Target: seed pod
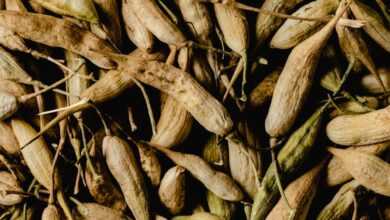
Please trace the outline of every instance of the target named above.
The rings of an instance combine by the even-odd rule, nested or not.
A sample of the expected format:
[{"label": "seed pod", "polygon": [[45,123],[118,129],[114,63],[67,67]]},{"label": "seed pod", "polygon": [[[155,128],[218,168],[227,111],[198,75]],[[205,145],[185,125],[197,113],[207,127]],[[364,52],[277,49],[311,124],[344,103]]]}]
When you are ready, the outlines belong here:
[{"label": "seed pod", "polygon": [[[269,45],[273,48],[284,49],[288,49],[293,47],[299,44],[304,40],[315,33],[321,28],[322,22],[318,21],[305,21],[299,20],[287,19],[284,23],[278,30],[273,37]],[[340,0],[317,0],[308,3],[302,7],[292,14],[292,16],[311,17],[322,17],[326,16],[330,14],[336,10]]]},{"label": "seed pod", "polygon": [[27,94],[27,90],[26,87],[14,81],[2,79],[0,79],[0,91],[8,93],[14,96],[22,96]]},{"label": "seed pod", "polygon": [[207,201],[210,212],[210,213],[220,217],[221,218],[226,220],[230,220],[233,219],[233,216],[236,209],[236,207],[234,203],[223,200],[217,196],[212,192],[211,191],[207,191]]},{"label": "seed pod", "polygon": [[23,70],[23,69],[18,63],[15,57],[1,47],[0,48],[0,79],[14,80],[18,80],[29,81],[32,79],[30,75]]},{"label": "seed pod", "polygon": [[353,180],[342,186],[333,198],[330,203],[327,204],[320,212],[316,219],[317,220],[334,220],[343,219],[343,217],[347,217],[347,216],[350,212],[350,211],[353,206],[354,196],[354,192],[360,185],[357,181]]},{"label": "seed pod", "polygon": [[390,29],[386,25],[383,19],[380,14],[374,10],[369,6],[365,4],[361,1],[352,1],[351,5],[350,7],[354,15],[358,19],[367,21],[363,27],[364,31],[377,43],[383,48],[390,53]]},{"label": "seed pod", "polygon": [[151,184],[156,187],[160,185],[161,171],[161,167],[160,162],[154,150],[152,149],[148,146],[142,143],[137,143],[141,165],[142,168],[145,173],[150,180]]},{"label": "seed pod", "polygon": [[129,0],[122,0],[122,14],[124,21],[127,35],[132,42],[140,49],[144,51],[151,52],[152,48],[153,48],[154,42],[153,34],[146,28],[133,10],[135,9],[133,9]]},{"label": "seed pod", "polygon": [[77,210],[80,215],[81,215],[83,220],[107,220],[111,219],[120,220],[130,220],[132,219],[124,215],[118,211],[109,208],[95,203],[82,203],[78,202],[77,205]]},{"label": "seed pod", "polygon": [[191,215],[185,216],[176,216],[171,219],[173,220],[221,220],[223,219],[219,217],[210,213],[204,212],[199,212]]},{"label": "seed pod", "polygon": [[185,36],[183,34],[180,30],[163,12],[159,7],[157,3],[153,0],[128,0],[129,4],[133,11],[147,29],[158,39],[164,43],[171,45],[181,46],[186,40]]},{"label": "seed pod", "polygon": [[285,193],[290,205],[294,210],[294,213],[292,214],[283,199],[279,199],[278,203],[274,207],[265,220],[276,220],[280,219],[282,220],[287,219],[291,220],[306,219],[310,206],[313,200],[316,193],[320,177],[320,173],[325,162],[325,160],[319,164],[314,167],[288,185],[286,189],[285,188]]},{"label": "seed pod", "polygon": [[101,145],[105,136],[105,131],[101,130],[96,132],[92,140],[88,144],[89,149],[94,149],[95,150],[91,155],[91,159],[93,163],[93,167],[96,174],[93,172],[91,167],[87,163],[87,167],[85,170],[85,176],[86,184],[90,193],[97,203],[101,204],[110,208],[120,211],[124,211],[127,207],[127,205],[120,190],[118,190],[118,186],[115,184],[113,179],[109,173],[107,166],[104,162],[101,151],[102,147]]},{"label": "seed pod", "polygon": [[163,204],[168,209],[171,214],[175,215],[181,212],[185,204],[185,169],[179,166],[176,166],[171,168],[165,173],[163,177],[159,188],[158,193],[160,200]]},{"label": "seed pod", "polygon": [[94,23],[97,23],[99,19],[97,12],[95,8],[92,0],[82,0],[74,1],[54,0],[32,0],[39,4],[43,7],[49,10],[62,15],[67,15],[75,17],[79,19]]},{"label": "seed pod", "polygon": [[41,220],[59,220],[61,219],[61,215],[58,209],[53,205],[48,205],[44,210],[42,214]]},{"label": "seed pod", "polygon": [[227,171],[228,169],[229,156],[227,147],[226,142],[223,142],[219,141],[217,136],[216,135],[212,135],[204,146],[202,154],[204,160],[205,160],[209,163],[214,167],[222,169],[222,170]]},{"label": "seed pod", "polygon": [[239,188],[231,178],[225,174],[214,170],[202,159],[196,155],[188,154],[181,153],[169,150],[169,149],[156,146],[153,146],[157,149],[173,161],[173,162],[189,171],[193,176],[205,185],[205,187],[214,193],[221,198],[230,201],[239,201],[243,199],[243,194]]},{"label": "seed pod", "polygon": [[[74,23],[65,19],[61,19],[46,15],[31,13],[24,13],[9,11],[2,11],[0,14],[0,26],[8,29],[27,39],[53,47],[60,47],[81,55],[92,61],[93,63],[102,68],[109,69],[114,67],[112,62],[99,52],[113,52],[114,50],[109,44],[90,32]],[[43,33],[42,29],[46,30]]]},{"label": "seed pod", "polygon": [[19,151],[19,145],[15,136],[11,128],[8,123],[1,121],[0,122],[0,148],[4,150],[5,150],[5,152],[11,155],[14,155],[18,153]]},{"label": "seed pod", "polygon": [[275,87],[276,84],[281,72],[281,68],[278,68],[274,70],[263,79],[252,91],[249,98],[249,105],[252,109],[256,109],[262,106],[266,103],[270,101],[272,99],[272,95],[274,91]]},{"label": "seed pod", "polygon": [[19,105],[16,97],[8,93],[0,91],[0,120],[3,120],[11,116],[16,112],[17,112]]},{"label": "seed pod", "polygon": [[208,61],[203,58],[204,57],[197,54],[192,55],[192,71],[194,75],[198,82],[210,91],[214,84],[213,74],[208,63],[206,62]]},{"label": "seed pod", "polygon": [[199,42],[206,45],[210,45],[211,41],[210,36],[213,30],[213,23],[207,7],[204,3],[198,1],[190,0],[175,0],[176,4],[177,4],[186,23],[190,24],[189,29],[195,37],[195,38]]},{"label": "seed pod", "polygon": [[390,113],[390,106],[385,108],[367,113],[356,115],[344,115],[337,117],[329,122],[326,129],[327,135],[329,139],[333,142],[337,144],[344,145],[363,145],[379,143],[385,141],[390,140],[389,131],[390,133],[390,127],[388,122],[387,124],[388,116]]},{"label": "seed pod", "polygon": [[[263,43],[281,26],[284,21],[284,19],[268,14],[263,13],[259,13],[257,17],[256,26],[256,49]],[[300,4],[303,0],[287,0],[289,1],[281,0],[265,0],[260,8],[263,10],[273,11],[274,12],[285,13],[290,11],[296,7],[296,5]]]},{"label": "seed pod", "polygon": [[336,15],[328,24],[319,31],[295,47],[291,52],[276,85],[269,110],[265,122],[266,131],[270,136],[275,138],[284,136],[290,129],[293,125],[301,110],[311,89],[312,83],[320,56],[320,51],[324,48],[327,41],[330,37],[337,22],[347,8],[341,4]]},{"label": "seed pod", "polygon": [[[343,167],[343,162],[339,159],[337,157],[333,157],[328,164],[326,172],[326,184],[331,187],[334,186],[341,184],[353,178],[349,172],[345,169]],[[365,146],[358,146],[360,147],[353,146],[346,149],[350,150],[355,150],[375,155],[379,155],[386,151],[390,146],[390,142],[385,142],[383,143]]]},{"label": "seed pod", "polygon": [[165,102],[164,106],[162,109],[161,115],[157,125],[156,134],[152,136],[151,142],[153,145],[157,145],[167,147],[172,147],[177,145],[181,143],[186,139],[190,132],[192,127],[193,121],[191,116],[175,99],[168,97]]},{"label": "seed pod", "polygon": [[329,113],[331,119],[341,115],[345,115],[358,114],[370,112],[378,108],[379,106],[379,101],[377,98],[373,97],[358,97],[362,100],[365,100],[362,103],[357,101],[347,101],[341,102],[338,104],[338,108]]},{"label": "seed pod", "polygon": [[359,183],[375,192],[386,196],[390,196],[390,166],[387,162],[382,160],[378,157],[371,154],[365,153],[355,150],[345,150],[334,148],[328,148],[329,151],[343,162],[343,166]]},{"label": "seed pod", "polygon": [[0,205],[8,206],[12,206],[20,203],[23,201],[23,197],[21,195],[7,192],[8,191],[19,191],[17,192],[23,191],[23,189],[20,185],[19,183],[11,173],[4,171],[0,171]]},{"label": "seed pod", "polygon": [[123,140],[116,136],[106,136],[103,141],[103,154],[106,160],[107,165],[111,173],[119,184],[127,204],[130,209],[137,220],[147,220],[151,219],[151,215],[148,201],[146,185],[144,183],[142,172],[137,162],[133,152],[129,145]]},{"label": "seed pod", "polygon": [[[47,189],[50,189],[52,180],[51,170],[53,157],[51,152],[48,147],[44,139],[41,137],[31,143],[21,150],[24,159],[30,171],[36,180]],[[26,122],[20,119],[12,119],[11,124],[14,133],[18,141],[20,146],[23,146],[36,135],[37,132]],[[59,174],[57,170],[55,170],[54,177],[54,189],[58,190],[56,195],[58,200],[68,219],[73,219],[70,211],[65,201],[63,192],[61,190],[61,180]]]},{"label": "seed pod", "polygon": [[[371,74],[369,74],[362,77],[361,82],[361,84],[364,90],[370,93],[375,94],[383,93],[383,90],[381,86],[378,82],[376,78]],[[378,72],[379,76],[383,82],[385,86],[386,90],[389,89],[390,89],[390,69],[388,68],[379,68],[377,72]]]},{"label": "seed pod", "polygon": [[227,136],[228,145],[229,153],[229,163],[230,171],[231,175],[248,195],[253,199],[256,194],[257,190],[260,186],[260,179],[259,179],[261,171],[261,161],[260,156],[256,150],[244,144],[244,142],[237,133],[233,132]]},{"label": "seed pod", "polygon": [[[304,164],[313,157],[313,153],[315,149],[315,140],[320,129],[322,116],[327,107],[327,103],[319,109],[300,127],[292,134],[286,143],[279,152],[277,156],[277,159],[281,169],[280,176],[282,183],[287,183],[302,169]],[[254,202],[252,207],[251,220],[264,219],[277,201],[280,196],[276,182],[275,173],[275,167],[272,163],[264,175],[261,185],[255,197]]]},{"label": "seed pod", "polygon": [[108,32],[109,37],[115,44],[118,48],[120,48],[122,43],[122,35],[120,19],[120,14],[118,13],[119,7],[119,2],[116,0],[93,0],[97,7],[102,13],[101,19],[101,23],[104,25],[104,29]]},{"label": "seed pod", "polygon": [[32,206],[28,206],[25,210],[23,207],[17,207],[10,218],[10,220],[34,220],[34,215],[36,208]]}]

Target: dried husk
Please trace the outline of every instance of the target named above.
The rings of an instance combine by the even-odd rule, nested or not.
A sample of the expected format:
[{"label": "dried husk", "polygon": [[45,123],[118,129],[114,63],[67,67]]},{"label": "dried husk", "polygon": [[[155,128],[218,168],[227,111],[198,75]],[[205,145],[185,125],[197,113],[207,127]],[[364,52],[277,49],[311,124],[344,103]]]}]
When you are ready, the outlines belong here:
[{"label": "dried husk", "polygon": [[[329,162],[327,166],[326,173],[326,184],[331,187],[334,186],[341,184],[353,178],[349,172],[345,169],[343,167],[343,162],[339,159],[337,157],[333,157]],[[385,143],[373,144],[375,145],[361,146],[353,146],[346,149],[350,150],[355,150],[376,155],[380,155],[387,151],[390,146],[390,142],[383,142]]]},{"label": "dried husk", "polygon": [[[259,13],[257,17],[256,26],[256,47],[258,47],[262,44],[282,25],[285,20],[276,16],[271,15],[263,13]],[[262,5],[260,9],[276,12],[283,13],[287,13],[293,9],[304,0],[265,0]]]},{"label": "dried husk", "polygon": [[[113,52],[114,50],[109,44],[87,30],[80,27],[76,24],[66,19],[62,19],[51,16],[41,14],[29,13],[24,13],[9,11],[0,11],[0,26],[16,33],[23,38],[27,39],[53,47],[59,47],[84,56],[96,65],[102,68],[109,69],[114,67],[112,62],[99,52]],[[44,32],[40,30],[46,30]]]},{"label": "dried husk", "polygon": [[13,115],[18,110],[19,106],[18,102],[17,97],[10,94],[9,93],[0,91],[0,120],[3,120]]},{"label": "dried husk", "polygon": [[210,213],[204,212],[198,212],[191,215],[183,216],[176,216],[171,219],[173,220],[222,220],[222,218]]},{"label": "dried husk", "polygon": [[[378,82],[375,76],[371,74],[370,74],[363,76],[361,80],[361,85],[365,91],[366,91],[372,94],[376,94],[383,93],[383,89],[379,83]],[[385,86],[386,90],[390,89],[390,68],[382,67],[384,68],[378,68],[378,72],[379,76],[383,82]]]},{"label": "dried husk", "polygon": [[15,80],[20,80],[27,81],[31,80],[31,76],[26,72],[24,70],[19,64],[15,57],[1,47],[0,48],[0,79]]},{"label": "dried husk", "polygon": [[91,150],[90,155],[95,171],[97,175],[94,174],[88,164],[85,170],[85,178],[87,187],[89,192],[96,202],[100,204],[119,211],[123,211],[128,207],[121,192],[118,187],[115,183],[108,170],[107,166],[104,162],[104,159],[102,153],[102,143],[106,133],[102,130],[100,130],[92,137],[93,139],[89,141],[88,146]]},{"label": "dried husk", "polygon": [[386,24],[381,15],[369,6],[365,4],[359,0],[355,0],[357,1],[353,1],[350,7],[352,11],[354,16],[358,19],[365,20],[366,24],[363,27],[364,31],[377,43],[383,48],[390,53],[390,28]]},{"label": "dried husk", "polygon": [[333,142],[337,144],[344,145],[365,145],[378,143],[390,140],[390,127],[388,122],[390,111],[390,106],[382,109],[377,110],[367,113],[355,115],[345,115],[339,116],[330,121],[327,126],[326,130],[328,138]]},{"label": "dried husk", "polygon": [[[327,103],[312,114],[312,115],[306,122],[293,133],[277,155],[277,159],[281,169],[280,176],[282,183],[287,183],[303,168],[305,163],[312,158],[314,150],[318,146],[315,146],[315,141],[321,127],[322,116],[327,107]],[[278,189],[275,176],[275,168],[274,164],[271,164],[264,175],[261,185],[254,199],[254,202],[252,207],[251,220],[265,219],[266,216],[276,203],[280,195]]]},{"label": "dried husk", "polygon": [[381,195],[390,196],[390,164],[376,156],[368,153],[350,149],[346,149],[328,148],[329,151],[343,162],[343,167],[352,175],[354,179],[362,185],[371,190]]},{"label": "dried husk", "polygon": [[130,6],[133,10],[136,15],[141,21],[144,26],[158,39],[164,43],[171,45],[181,46],[186,40],[185,36],[181,31],[164,13],[159,7],[157,3],[153,0],[128,0]]},{"label": "dried husk", "polygon": [[99,17],[95,7],[92,0],[76,0],[78,1],[72,0],[71,1],[65,0],[32,0],[35,2],[39,4],[43,7],[58,14],[72,16],[77,18],[83,20],[94,23],[96,23],[99,21]]},{"label": "dried husk", "polygon": [[194,75],[198,82],[210,91],[211,88],[213,88],[214,82],[213,74],[211,69],[208,63],[204,58],[204,57],[198,54],[194,54],[192,57],[192,71]]},{"label": "dried husk", "polygon": [[320,212],[316,219],[317,220],[337,220],[345,218],[349,215],[354,203],[354,192],[360,185],[357,181],[353,180],[342,186],[333,198]]},{"label": "dried husk", "polygon": [[253,199],[256,194],[257,190],[260,186],[261,166],[261,162],[260,155],[253,146],[247,145],[238,133],[234,132],[228,135],[227,137],[229,153],[229,162],[230,172],[232,177],[251,198]]},{"label": "dried husk", "polygon": [[120,220],[130,220],[132,219],[126,216],[125,216],[120,212],[110,208],[94,203],[79,203],[76,208],[78,212],[82,217],[83,220],[107,220],[111,219]]},{"label": "dried husk", "polygon": [[[322,22],[318,21],[307,21],[299,20],[287,19],[281,27],[277,30],[270,43],[271,48],[288,49],[293,47],[299,44],[306,39],[318,31],[322,27]],[[317,0],[308,3],[302,7],[292,14],[293,16],[310,17],[323,17],[329,15],[336,10],[340,0]]]},{"label": "dried husk", "polygon": [[160,161],[157,156],[155,151],[150,147],[146,145],[143,143],[137,143],[138,150],[141,164],[141,166],[143,170],[153,186],[157,187],[160,185],[161,175],[161,166]]},{"label": "dried husk", "polygon": [[108,32],[109,37],[118,48],[120,48],[122,44],[122,33],[121,22],[120,13],[117,13],[119,9],[120,4],[119,1],[115,0],[93,0],[97,8],[101,15],[101,23],[104,27],[104,30]]},{"label": "dried husk", "polygon": [[17,194],[9,193],[6,192],[7,190],[12,191],[23,191],[23,189],[20,185],[17,179],[15,179],[14,175],[6,171],[0,171],[0,205],[8,206],[12,206],[21,203],[24,199],[21,195]]},{"label": "dried husk", "polygon": [[158,193],[160,200],[164,206],[168,209],[171,214],[175,215],[181,212],[182,209],[184,208],[186,195],[185,186],[186,188],[185,179],[185,169],[179,166],[175,166],[166,171],[163,177],[159,188]]},{"label": "dried husk", "polygon": [[290,210],[283,199],[279,199],[278,203],[274,207],[268,215],[266,220],[305,220],[307,216],[309,210],[316,193],[320,178],[320,173],[326,161],[322,161],[321,163],[317,165],[295,180],[286,187],[285,192],[286,197],[289,202],[290,206],[295,210],[292,214]]},{"label": "dried husk", "polygon": [[6,152],[6,153],[12,155],[16,155],[18,152],[19,154],[19,145],[10,125],[6,122],[2,121],[0,121],[0,148]]},{"label": "dried husk", "polygon": [[274,90],[278,79],[282,70],[281,68],[278,68],[274,70],[269,74],[254,88],[250,94],[248,103],[250,108],[255,109],[256,109],[263,106],[267,103],[271,101]]},{"label": "dried husk", "polygon": [[378,99],[374,97],[370,97],[362,96],[364,97],[360,97],[359,96],[360,100],[364,100],[364,104],[361,103],[356,101],[347,101],[341,102],[337,104],[338,108],[330,112],[330,118],[334,118],[338,116],[343,115],[360,114],[370,112],[376,109],[381,105],[378,104],[380,104]]},{"label": "dried husk", "polygon": [[166,147],[172,147],[177,145],[181,143],[186,139],[190,132],[192,127],[193,121],[191,116],[185,108],[181,105],[174,99],[170,97],[167,97],[161,113],[160,118],[157,124],[156,133],[152,138],[150,142],[155,145]]},{"label": "dried husk", "polygon": [[238,9],[231,5],[216,3],[218,4],[214,4],[214,9],[217,21],[222,32],[224,40],[228,47],[238,54],[243,55],[245,54],[249,46],[249,41],[248,24],[244,14]]},{"label": "dried husk", "polygon": [[144,182],[144,178],[140,167],[131,148],[127,142],[116,136],[106,136],[103,141],[103,154],[106,160],[107,165],[111,173],[119,184],[127,204],[130,209],[137,220],[147,220],[151,219],[151,215],[149,205],[149,201],[146,186]]},{"label": "dried husk", "polygon": [[26,87],[14,81],[10,80],[0,79],[0,91],[2,91],[10,94],[17,97],[25,95],[28,93]]},{"label": "dried husk", "polygon": [[325,47],[326,43],[330,37],[337,22],[344,12],[346,7],[341,4],[335,17],[324,27],[316,33],[297,45],[291,52],[276,85],[269,110],[265,122],[265,127],[267,132],[270,136],[275,138],[284,136],[290,130],[299,114],[306,100],[311,88],[321,53],[320,51]]},{"label": "dried husk", "polygon": [[165,148],[153,146],[169,158],[176,164],[183,167],[187,170],[197,179],[204,184],[206,188],[214,193],[221,198],[230,201],[241,201],[243,198],[243,194],[240,189],[232,179],[227,175],[222,172],[217,171],[213,170],[209,164],[198,156],[190,154],[186,154],[173,151]]},{"label": "dried husk", "polygon": [[122,14],[125,25],[126,32],[129,39],[140,49],[148,52],[152,51],[154,43],[154,39],[153,35],[143,24],[134,11],[129,0],[122,0]]},{"label": "dried husk", "polygon": [[41,220],[62,220],[61,215],[59,211],[56,207],[57,206],[52,205],[48,205],[44,210],[41,217]]}]

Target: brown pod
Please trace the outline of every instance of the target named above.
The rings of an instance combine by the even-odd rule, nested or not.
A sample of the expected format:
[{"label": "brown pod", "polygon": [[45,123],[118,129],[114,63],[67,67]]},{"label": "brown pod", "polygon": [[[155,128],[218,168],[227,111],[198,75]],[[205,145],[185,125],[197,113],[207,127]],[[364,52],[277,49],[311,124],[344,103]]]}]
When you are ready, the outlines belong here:
[{"label": "brown pod", "polygon": [[76,208],[78,212],[82,217],[83,220],[130,220],[132,219],[126,216],[125,216],[120,212],[98,204],[94,203],[83,203],[77,202],[77,206]]},{"label": "brown pod", "polygon": [[337,144],[344,145],[362,145],[373,144],[382,142],[390,140],[390,124],[388,123],[390,112],[390,106],[385,108],[366,113],[357,115],[345,115],[339,116],[330,121],[327,126],[326,130],[328,138],[333,142]]},{"label": "brown pod", "polygon": [[176,166],[169,169],[164,175],[161,182],[158,192],[159,197],[164,206],[168,209],[171,214],[175,215],[181,212],[185,204],[185,193],[186,195],[185,188],[185,169],[179,166]]},{"label": "brown pod", "polygon": [[137,143],[138,150],[142,169],[150,180],[151,184],[156,187],[160,185],[161,173],[161,166],[160,161],[157,156],[154,150],[148,146],[142,143]]},{"label": "brown pod", "polygon": [[0,171],[0,205],[7,206],[12,206],[21,203],[24,199],[21,195],[10,192],[6,192],[8,191],[12,191],[23,192],[23,188],[20,185],[15,176],[8,172],[4,171]]},{"label": "brown pod", "polygon": [[17,81],[20,80],[24,81],[28,81],[32,80],[31,76],[23,69],[16,58],[10,53],[1,47],[0,48],[0,79],[5,80],[13,80]]},{"label": "brown pod", "polygon": [[204,212],[198,212],[191,215],[183,216],[176,216],[171,219],[173,220],[222,220],[222,218],[216,215],[206,212],[202,211]]},{"label": "brown pod", "polygon": [[19,153],[19,145],[16,138],[14,133],[13,133],[12,129],[9,124],[3,121],[0,121],[0,148],[4,150],[7,154],[14,155],[18,153]]},{"label": "brown pod", "polygon": [[359,0],[353,0],[350,7],[355,17],[358,19],[366,21],[365,25],[363,27],[364,31],[377,43],[383,48],[390,53],[390,30],[383,19],[380,14],[369,6],[365,4]]},{"label": "brown pod", "polygon": [[18,110],[19,106],[18,102],[17,97],[10,94],[9,93],[0,91],[0,120],[3,120],[13,115]]},{"label": "brown pod", "polygon": [[266,118],[265,125],[266,130],[269,135],[276,138],[284,136],[288,132],[293,125],[303,106],[310,91],[313,81],[315,75],[315,71],[320,58],[321,52],[333,32],[334,28],[347,7],[341,4],[335,17],[324,27],[316,33],[302,42],[293,49],[290,54],[276,85],[269,110]]},{"label": "brown pod", "polygon": [[62,220],[60,212],[56,207],[55,205],[48,205],[44,210],[41,217],[41,220]]},{"label": "brown pod", "polygon": [[154,43],[154,39],[153,35],[145,26],[137,16],[132,7],[131,4],[130,0],[122,0],[122,14],[125,25],[126,32],[129,39],[140,49],[148,52],[152,51]]},{"label": "brown pod", "polygon": [[334,148],[328,148],[329,151],[343,162],[343,167],[352,175],[354,179],[362,185],[371,190],[381,195],[390,196],[390,164],[376,156],[371,154],[360,152],[361,151],[347,149],[345,150]]},{"label": "brown pod", "polygon": [[[256,24],[256,46],[257,48],[262,44],[280,27],[285,20],[282,18],[268,14],[264,13],[259,13],[257,17]],[[274,12],[285,13],[295,8],[296,5],[300,4],[304,0],[265,0],[261,6],[261,10],[266,10]]]},{"label": "brown pod", "polygon": [[103,154],[106,160],[107,165],[111,173],[119,184],[125,199],[136,220],[149,220],[152,218],[150,213],[149,202],[146,186],[144,182],[143,175],[140,167],[131,148],[127,142],[116,136],[106,136],[103,141]]},{"label": "brown pod", "polygon": [[250,94],[249,99],[249,105],[252,109],[256,109],[260,107],[261,107],[272,99],[272,95],[274,91],[276,84],[282,70],[281,68],[278,68],[274,70],[269,74],[254,88]]},{"label": "brown pod", "polygon": [[[113,52],[114,50],[109,44],[87,30],[80,27],[76,24],[65,19],[61,19],[51,16],[41,14],[29,13],[24,13],[9,11],[2,11],[0,14],[0,26],[8,29],[27,39],[53,47],[60,47],[81,55],[87,58],[99,67],[109,69],[115,67],[112,62],[99,52]],[[42,31],[43,29],[47,31]]]},{"label": "brown pod", "polygon": [[157,3],[153,0],[128,0],[129,4],[129,7],[131,7],[136,15],[150,32],[152,32],[154,36],[164,43],[171,45],[181,46],[187,40],[181,31],[164,13],[160,8]]},{"label": "brown pod", "polygon": [[[349,172],[345,169],[343,168],[343,164],[341,160],[336,157],[332,157],[327,166],[326,173],[326,184],[331,187],[334,186],[341,184],[353,178]],[[389,141],[383,143],[365,146],[353,146],[346,149],[353,150],[357,150],[363,152],[369,153],[375,155],[379,155],[385,152],[390,146],[390,142]]]},{"label": "brown pod", "polygon": [[243,198],[243,194],[240,189],[232,179],[227,175],[222,172],[214,171],[209,164],[201,158],[195,155],[176,152],[163,147],[153,146],[157,149],[173,161],[173,162],[189,171],[194,177],[204,184],[205,187],[221,198],[230,201],[241,201]]},{"label": "brown pod", "polygon": [[121,22],[120,13],[118,13],[119,8],[120,4],[117,0],[93,0],[98,10],[100,9],[101,14],[100,18],[101,18],[100,22],[103,24],[104,28],[108,33],[109,37],[118,48],[121,48],[122,42],[122,33]]},{"label": "brown pod", "polygon": [[326,161],[322,161],[322,162],[311,169],[288,185],[285,191],[286,198],[289,202],[290,206],[295,210],[292,214],[283,199],[279,199],[278,203],[274,207],[268,215],[266,220],[283,220],[287,219],[292,220],[297,220],[306,219],[308,213],[312,202],[315,196],[320,178],[320,174],[323,167]]}]

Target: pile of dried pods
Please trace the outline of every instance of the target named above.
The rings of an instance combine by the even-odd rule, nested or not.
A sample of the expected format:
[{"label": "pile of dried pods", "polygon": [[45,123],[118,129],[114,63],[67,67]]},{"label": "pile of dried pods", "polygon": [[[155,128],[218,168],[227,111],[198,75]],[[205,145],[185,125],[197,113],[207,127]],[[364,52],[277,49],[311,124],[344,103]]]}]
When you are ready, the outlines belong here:
[{"label": "pile of dried pods", "polygon": [[62,219],[109,220],[124,219],[147,220],[283,220],[390,219],[390,2],[386,0],[174,0],[0,0],[0,219],[25,220],[33,219],[52,220]]}]

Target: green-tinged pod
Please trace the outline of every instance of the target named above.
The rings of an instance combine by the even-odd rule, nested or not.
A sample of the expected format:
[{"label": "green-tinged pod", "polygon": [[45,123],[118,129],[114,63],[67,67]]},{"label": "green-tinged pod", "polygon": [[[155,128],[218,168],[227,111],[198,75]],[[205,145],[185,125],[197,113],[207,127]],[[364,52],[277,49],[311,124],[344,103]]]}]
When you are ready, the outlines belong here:
[{"label": "green-tinged pod", "polygon": [[222,172],[216,171],[211,167],[208,163],[198,156],[190,154],[186,154],[173,151],[166,148],[161,147],[157,146],[153,146],[173,161],[173,162],[189,171],[192,175],[202,183],[203,183],[206,188],[214,193],[221,198],[230,201],[241,201],[244,196],[241,190],[231,177]]},{"label": "green-tinged pod", "polygon": [[[322,116],[328,105],[327,103],[319,109],[299,128],[293,133],[277,155],[277,159],[281,169],[280,176],[282,183],[286,183],[288,182],[301,171],[305,164],[311,158],[316,147],[315,142],[317,135],[321,127]],[[255,197],[251,215],[251,220],[259,220],[264,219],[275,204],[280,196],[276,181],[274,164],[271,164],[262,180],[261,185]]]},{"label": "green-tinged pod", "polygon": [[236,209],[236,205],[234,203],[226,201],[220,198],[210,191],[205,192],[207,193],[206,197],[208,206],[210,213],[211,213],[220,217],[225,220],[230,220],[234,219],[234,214]]},{"label": "green-tinged pod", "polygon": [[116,136],[106,136],[103,140],[103,153],[108,167],[111,173],[119,184],[127,204],[133,214],[137,220],[151,220],[151,215],[150,211],[148,194],[141,169],[135,156],[132,149],[126,141]]},{"label": "green-tinged pod", "polygon": [[[270,43],[271,48],[286,49],[291,48],[297,45],[320,29],[323,23],[319,21],[308,21],[288,19],[278,30],[273,37]],[[335,12],[339,4],[339,0],[317,0],[308,3],[302,7],[292,14],[293,16],[312,17],[323,17],[329,15],[333,12]]]},{"label": "green-tinged pod", "polygon": [[181,212],[184,207],[185,203],[186,196],[185,187],[186,186],[185,181],[185,169],[179,166],[176,166],[169,169],[162,178],[160,186],[158,190],[158,193],[160,200],[163,204],[169,211],[171,214],[175,215]]},{"label": "green-tinged pod", "polygon": [[276,85],[269,110],[265,122],[266,132],[273,138],[278,138],[282,137],[290,131],[302,109],[311,89],[322,49],[325,47],[328,40],[331,36],[338,21],[346,10],[345,1],[339,5],[335,18],[334,17],[320,30],[302,42],[293,49],[289,55],[285,65]]},{"label": "green-tinged pod", "polygon": [[339,220],[348,217],[348,216],[351,212],[352,207],[353,207],[355,191],[360,185],[357,181],[353,180],[342,186],[333,198],[320,212],[316,219],[317,220]]},{"label": "green-tinged pod", "polygon": [[[329,162],[327,166],[326,173],[326,184],[331,187],[334,186],[341,184],[353,178],[351,174],[345,169],[343,168],[343,164],[341,160],[337,157],[333,157]],[[380,155],[387,151],[388,150],[390,146],[390,142],[389,141],[387,142],[383,142],[383,143],[365,146],[353,146],[346,149],[348,149],[355,150],[368,153],[375,155]]]},{"label": "green-tinged pod", "polygon": [[336,65],[334,65],[326,72],[321,76],[320,83],[321,86],[331,92],[334,92],[338,90],[341,84],[341,72],[340,68]]},{"label": "green-tinged pod", "polygon": [[379,101],[376,97],[362,96],[363,97],[359,97],[359,101],[351,100],[343,101],[337,104],[338,108],[330,112],[330,118],[334,118],[341,115],[346,115],[367,113],[373,111],[379,107],[380,105]]},{"label": "green-tinged pod", "polygon": [[34,218],[33,218],[36,211],[36,208],[29,206],[28,206],[25,210],[23,206],[19,206],[15,208],[12,215],[10,216],[9,220],[34,220]]},{"label": "green-tinged pod", "polygon": [[285,191],[286,197],[291,207],[295,211],[291,212],[287,206],[285,201],[281,198],[269,214],[266,219],[267,220],[305,220],[309,211],[312,202],[316,193],[320,178],[320,173],[326,161],[326,159],[288,185]]},{"label": "green-tinged pod", "polygon": [[342,161],[343,166],[351,175],[354,179],[362,185],[371,190],[379,194],[386,196],[390,196],[390,164],[375,155],[363,152],[357,150],[347,149],[327,148],[330,152]]},{"label": "green-tinged pod", "polygon": [[94,23],[98,23],[99,19],[99,17],[93,2],[92,0],[32,0],[49,10],[62,15],[66,15],[75,17],[79,19]]},{"label": "green-tinged pod", "polygon": [[191,215],[183,216],[176,216],[171,219],[172,220],[223,220],[222,218],[210,213],[204,212],[198,212]]},{"label": "green-tinged pod", "polygon": [[[284,19],[276,16],[264,13],[259,13],[257,17],[256,26],[256,41],[257,49],[265,41],[281,26],[284,21]],[[304,0],[265,0],[261,7],[262,10],[267,10],[280,13],[287,13],[293,9]]]},{"label": "green-tinged pod", "polygon": [[23,189],[17,179],[10,173],[6,171],[0,171],[0,205],[7,206],[12,206],[20,203],[25,199],[20,195],[6,192],[7,190],[12,191],[23,191]]},{"label": "green-tinged pod", "polygon": [[354,0],[351,5],[351,9],[355,18],[363,20],[367,22],[363,27],[364,31],[377,43],[383,48],[390,53],[390,28],[388,27],[380,14],[369,6],[365,4],[359,0]]}]

